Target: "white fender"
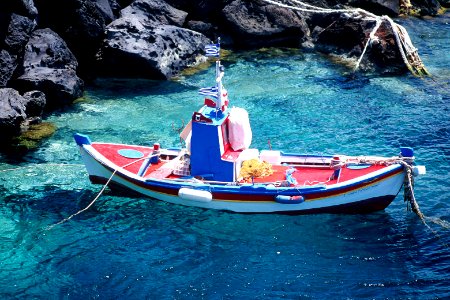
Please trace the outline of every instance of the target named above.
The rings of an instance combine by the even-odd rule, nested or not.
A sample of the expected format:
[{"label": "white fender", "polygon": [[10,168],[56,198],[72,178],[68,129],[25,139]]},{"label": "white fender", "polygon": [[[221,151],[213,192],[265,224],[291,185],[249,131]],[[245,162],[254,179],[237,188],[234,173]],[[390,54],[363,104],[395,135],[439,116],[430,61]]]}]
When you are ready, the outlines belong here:
[{"label": "white fender", "polygon": [[183,199],[188,200],[203,202],[208,202],[212,201],[212,195],[209,191],[193,189],[189,188],[181,188],[178,193],[178,196]]}]

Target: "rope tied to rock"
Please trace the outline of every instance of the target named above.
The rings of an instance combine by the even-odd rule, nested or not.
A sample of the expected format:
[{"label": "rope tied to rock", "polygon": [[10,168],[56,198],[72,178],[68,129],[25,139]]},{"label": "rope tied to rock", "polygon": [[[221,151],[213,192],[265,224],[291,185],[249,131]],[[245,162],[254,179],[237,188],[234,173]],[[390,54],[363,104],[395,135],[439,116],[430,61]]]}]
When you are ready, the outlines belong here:
[{"label": "rope tied to rock", "polygon": [[284,8],[303,12],[320,14],[343,13],[351,13],[357,16],[365,15],[370,20],[376,21],[375,25],[368,37],[361,55],[355,64],[354,71],[358,70],[368,47],[373,41],[377,39],[376,34],[382,22],[386,21],[391,28],[401,57],[405,65],[413,75],[418,76],[429,75],[429,74],[418,54],[417,50],[413,45],[411,40],[405,28],[395,22],[387,16],[378,16],[365,10],[360,8],[344,9],[335,9],[323,8],[311,5],[298,0],[287,0],[283,2],[295,4],[291,5],[279,2],[283,0],[263,0],[264,2]]}]

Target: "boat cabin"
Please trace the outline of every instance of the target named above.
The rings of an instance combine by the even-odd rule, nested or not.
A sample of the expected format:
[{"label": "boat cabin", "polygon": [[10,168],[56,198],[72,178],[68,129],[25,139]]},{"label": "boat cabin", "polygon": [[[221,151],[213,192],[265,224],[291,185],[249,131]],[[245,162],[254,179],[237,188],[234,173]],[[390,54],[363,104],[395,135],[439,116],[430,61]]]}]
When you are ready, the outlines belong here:
[{"label": "boat cabin", "polygon": [[[260,152],[256,149],[248,149],[245,147],[233,146],[233,139],[240,141],[246,140],[251,142],[251,130],[247,115],[240,116],[240,123],[245,125],[236,124],[230,120],[233,116],[233,108],[229,109],[226,105],[218,109],[214,102],[210,99],[206,99],[205,104],[199,111],[194,113],[192,117],[192,129],[190,143],[191,176],[199,176],[210,180],[228,182],[236,181],[239,175],[240,167],[243,161],[258,157]],[[247,142],[248,146],[251,143]]]},{"label": "boat cabin", "polygon": [[[228,94],[222,83],[222,79],[224,75],[224,69],[220,62],[216,60],[216,85],[210,88],[204,88],[199,90],[200,94],[208,96],[205,99],[203,107],[197,112],[193,113],[191,122],[187,126],[191,131],[183,136],[187,143],[187,147],[190,151],[190,170],[192,176],[201,177],[209,180],[225,182],[233,182],[238,181],[242,164],[244,161],[258,158],[271,164],[276,165],[281,165],[281,151],[265,150],[261,151],[249,148],[252,138],[252,133],[250,124],[248,114],[244,109],[235,107],[229,108]],[[216,100],[210,100],[211,96]]]}]

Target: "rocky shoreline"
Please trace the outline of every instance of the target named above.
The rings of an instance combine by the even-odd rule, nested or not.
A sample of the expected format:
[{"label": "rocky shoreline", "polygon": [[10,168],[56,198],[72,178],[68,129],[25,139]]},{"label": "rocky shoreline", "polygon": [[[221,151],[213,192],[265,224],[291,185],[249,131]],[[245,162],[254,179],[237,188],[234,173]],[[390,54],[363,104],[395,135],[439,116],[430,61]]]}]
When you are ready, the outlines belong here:
[{"label": "rocky shoreline", "polygon": [[[89,82],[98,77],[119,77],[146,78],[162,80],[170,79],[184,69],[204,61],[203,46],[215,40],[220,35],[223,46],[228,49],[256,49],[262,47],[289,47],[338,55],[356,60],[360,57],[367,39],[374,25],[373,19],[351,13],[335,12],[326,14],[292,10],[261,0],[219,0],[215,1],[171,0],[73,0],[58,1],[37,0],[8,0],[0,3],[0,144],[6,144],[35,124],[40,123],[44,113],[71,103],[83,94],[85,82]],[[435,15],[450,5],[450,0],[402,0],[398,2],[381,0],[310,0],[305,2],[319,7],[338,9],[349,7],[359,7],[375,14],[396,17],[402,14]],[[407,70],[402,61],[391,30],[382,23],[379,28],[383,39],[372,44],[361,65],[362,69],[382,73],[401,73]],[[289,4],[293,1],[276,1]]]}]

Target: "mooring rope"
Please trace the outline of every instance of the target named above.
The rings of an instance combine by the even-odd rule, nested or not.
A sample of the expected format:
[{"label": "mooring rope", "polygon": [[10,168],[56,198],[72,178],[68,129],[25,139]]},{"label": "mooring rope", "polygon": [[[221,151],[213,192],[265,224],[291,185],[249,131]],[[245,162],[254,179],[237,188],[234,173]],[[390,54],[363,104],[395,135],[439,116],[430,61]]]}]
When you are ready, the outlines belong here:
[{"label": "mooring rope", "polygon": [[325,14],[336,13],[364,13],[371,17],[375,17],[377,16],[360,8],[348,9],[335,9],[323,8],[307,4],[300,1],[291,1],[297,4],[301,5],[305,7],[309,7],[310,8],[306,8],[280,3],[279,1],[271,0],[262,0],[270,4],[272,4],[281,7],[304,12],[313,13]]},{"label": "mooring rope", "polygon": [[422,221],[422,222],[426,223],[425,220],[423,213],[420,210],[420,208],[416,200],[414,193],[414,180],[412,172],[412,166],[406,162],[402,160],[399,160],[399,163],[403,165],[405,169],[406,173],[404,181],[404,200],[407,204],[407,209],[412,211],[417,214]]},{"label": "mooring rope", "polygon": [[368,47],[368,45],[372,43],[372,41],[376,39],[376,37],[375,35],[379,28],[382,22],[382,20],[378,18],[376,21],[376,25],[375,26],[369,35],[369,37],[367,40],[361,55],[356,64],[354,68],[354,72],[357,71],[363,58],[366,51]]},{"label": "mooring rope", "polygon": [[[438,232],[431,228],[426,221],[426,219],[434,223],[443,227],[444,228],[448,229],[450,228],[448,223],[438,218],[433,218],[427,217],[422,213],[420,209],[417,201],[414,194],[414,179],[412,171],[412,166],[404,161],[400,161],[405,168],[406,172],[404,183],[404,200],[407,204],[407,210],[411,210],[418,215],[424,225],[439,239],[441,238]],[[448,245],[444,242],[444,247],[445,245],[448,249]]]},{"label": "mooring rope", "polygon": [[117,171],[119,169],[115,169],[114,171],[102,188],[95,198],[89,203],[89,205],[73,214],[66,218],[54,224],[47,227],[46,230],[50,230],[56,226],[66,222],[68,221],[77,215],[87,210],[94,204],[104,191],[110,182]]},{"label": "mooring rope", "polygon": [[354,72],[358,69],[368,47],[375,38],[375,35],[379,28],[383,20],[388,22],[394,34],[395,40],[401,56],[404,63],[410,72],[417,76],[425,75],[429,74],[419,56],[417,50],[413,45],[411,40],[406,30],[402,26],[395,23],[392,19],[387,16],[378,16],[365,10],[360,8],[346,9],[335,9],[323,8],[308,4],[298,0],[289,0],[287,1],[297,5],[297,6],[281,3],[280,0],[261,0],[270,4],[289,9],[310,13],[324,14],[339,13],[349,13],[364,14],[371,20],[376,21],[375,27],[370,33],[365,45],[363,51],[354,67]]},{"label": "mooring rope", "polygon": [[[407,210],[413,211],[421,220],[424,225],[439,239],[441,238],[438,232],[431,228],[427,222],[427,220],[440,226],[447,230],[450,229],[450,223],[439,218],[434,218],[428,217],[423,214],[415,197],[414,190],[414,181],[413,168],[412,164],[415,158],[394,156],[390,158],[358,157],[350,157],[341,160],[341,162],[336,166],[342,167],[350,163],[363,164],[371,164],[384,165],[401,164],[406,172],[403,185],[404,187],[404,200],[407,204]],[[442,243],[445,247],[449,248],[448,244]]]},{"label": "mooring rope", "polygon": [[50,230],[56,226],[64,223],[68,221],[79,214],[87,210],[97,201],[111,181],[114,176],[119,169],[122,169],[127,167],[137,162],[144,160],[149,159],[153,157],[158,156],[158,154],[151,154],[153,155],[146,156],[133,161],[115,169],[111,175],[103,186],[99,193],[96,196],[86,207],[80,210],[66,218],[65,218],[57,223],[54,224],[47,227],[46,230]]}]

